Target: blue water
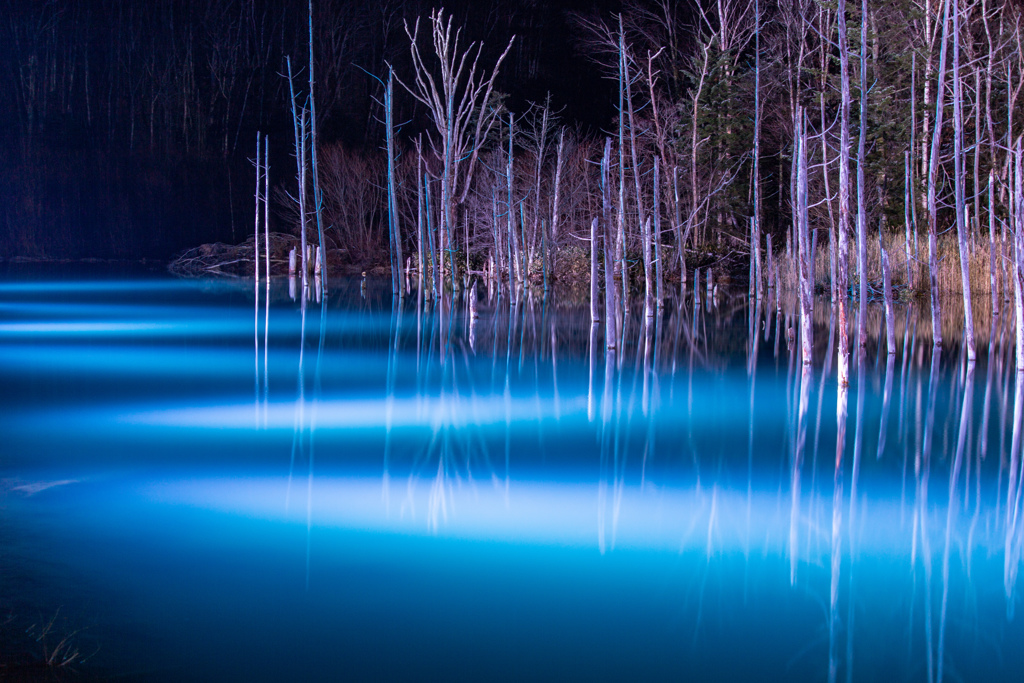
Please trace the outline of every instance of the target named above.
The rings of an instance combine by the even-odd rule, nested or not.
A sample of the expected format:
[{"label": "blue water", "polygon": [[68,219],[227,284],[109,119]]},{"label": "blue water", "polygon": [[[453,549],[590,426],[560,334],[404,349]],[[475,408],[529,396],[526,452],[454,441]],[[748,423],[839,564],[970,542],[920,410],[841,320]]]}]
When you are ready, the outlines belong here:
[{"label": "blue water", "polygon": [[592,330],[587,306],[534,294],[511,310],[505,301],[481,301],[474,319],[464,298],[440,306],[409,296],[394,308],[385,282],[338,281],[324,301],[293,299],[286,281],[255,294],[252,283],[172,280],[153,275],[80,279],[7,275],[0,293],[0,677],[69,680],[636,680],[1019,680],[1024,667],[1024,630],[1017,612],[1022,541],[1019,435],[1021,395],[1004,321],[971,368],[956,341],[935,355],[911,309],[899,309],[899,347],[891,365],[873,338],[863,355],[854,354],[849,391],[837,387],[827,302],[819,302],[815,362],[805,373],[785,330],[799,325],[772,305],[751,309],[744,296],[672,300],[650,325],[632,310],[616,352],[607,353],[602,328]]}]

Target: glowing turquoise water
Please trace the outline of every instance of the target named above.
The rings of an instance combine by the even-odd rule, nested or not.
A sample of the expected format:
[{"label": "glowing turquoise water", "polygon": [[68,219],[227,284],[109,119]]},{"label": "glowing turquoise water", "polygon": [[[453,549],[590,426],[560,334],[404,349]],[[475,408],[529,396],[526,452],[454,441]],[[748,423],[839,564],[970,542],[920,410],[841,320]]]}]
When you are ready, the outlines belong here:
[{"label": "glowing turquoise water", "polygon": [[[408,297],[397,310],[381,283],[339,282],[324,303],[293,301],[283,281],[256,300],[251,283],[186,282],[159,278],[40,282],[9,278],[0,284],[0,667],[21,675],[48,654],[80,654],[72,663],[81,678],[124,676],[131,680],[535,679],[834,680],[1017,680],[1024,669],[1024,631],[1017,616],[1022,539],[1018,396],[1009,331],[1002,328],[973,370],[948,346],[937,358],[909,325],[890,368],[873,341],[853,367],[848,394],[837,390],[827,316],[816,329],[816,362],[806,376],[773,305],[752,312],[743,297],[669,305],[649,327],[633,312],[617,354],[606,354],[602,328],[592,332],[587,308],[534,297],[510,311],[506,302],[481,302],[476,320],[463,299],[443,308]],[[845,442],[836,448],[838,424],[845,423]]]}]

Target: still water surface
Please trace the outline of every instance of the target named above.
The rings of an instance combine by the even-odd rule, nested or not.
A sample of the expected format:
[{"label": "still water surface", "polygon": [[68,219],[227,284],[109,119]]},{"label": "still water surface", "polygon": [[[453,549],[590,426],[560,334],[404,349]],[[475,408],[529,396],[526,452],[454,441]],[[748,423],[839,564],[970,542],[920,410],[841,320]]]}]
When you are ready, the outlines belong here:
[{"label": "still water surface", "polygon": [[[1018,614],[1022,538],[1019,436],[1022,397],[1012,357],[1012,331],[999,321],[976,366],[967,365],[957,344],[934,353],[911,310],[897,310],[899,348],[891,360],[872,337],[864,354],[854,353],[849,391],[838,390],[834,366],[835,323],[820,300],[815,364],[803,370],[788,316],[738,297],[674,299],[650,325],[632,313],[616,352],[607,352],[602,328],[592,329],[587,307],[534,295],[517,304],[481,301],[476,319],[463,298],[443,307],[409,296],[395,308],[383,283],[338,282],[323,303],[294,301],[284,281],[255,297],[251,284],[147,278],[44,281],[9,277],[0,283],[0,605],[0,675],[122,680],[567,679],[1019,681],[1024,669],[1024,634]],[[63,668],[39,666],[46,657],[75,660]]]}]

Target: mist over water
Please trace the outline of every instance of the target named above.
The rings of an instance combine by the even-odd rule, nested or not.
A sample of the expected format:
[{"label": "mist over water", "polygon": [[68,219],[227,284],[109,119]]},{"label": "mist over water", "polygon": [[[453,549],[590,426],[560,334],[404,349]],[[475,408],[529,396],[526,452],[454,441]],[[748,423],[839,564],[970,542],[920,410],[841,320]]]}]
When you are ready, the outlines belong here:
[{"label": "mist over water", "polygon": [[0,663],[8,669],[87,679],[124,676],[131,680],[521,679],[872,680],[1016,680],[1024,667],[1018,574],[1022,560],[1020,434],[1024,395],[1014,364],[1012,319],[995,318],[971,365],[955,339],[936,351],[915,309],[898,308],[897,354],[887,356],[880,316],[873,315],[866,349],[853,348],[850,387],[837,387],[834,357],[839,334],[827,300],[817,299],[813,365],[801,365],[796,309],[725,293],[676,296],[650,321],[633,305],[611,352],[586,303],[533,293],[514,304],[484,295],[474,318],[465,295],[439,304],[411,293],[393,305],[386,282],[338,281],[323,302],[305,300],[284,280],[254,291],[252,283],[145,278],[42,282],[9,277],[0,284]]}]

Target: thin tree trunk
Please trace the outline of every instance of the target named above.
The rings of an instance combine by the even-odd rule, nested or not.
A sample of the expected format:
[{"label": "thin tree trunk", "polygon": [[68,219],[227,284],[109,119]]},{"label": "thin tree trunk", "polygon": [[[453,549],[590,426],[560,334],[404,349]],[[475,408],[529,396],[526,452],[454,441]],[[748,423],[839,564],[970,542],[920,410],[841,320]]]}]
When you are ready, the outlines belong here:
[{"label": "thin tree trunk", "polygon": [[819,100],[819,114],[821,135],[822,159],[822,173],[829,220],[829,249],[830,287],[831,301],[835,303],[838,297],[836,265],[836,226],[830,185],[829,162],[829,152],[826,135],[827,128],[825,96],[828,89],[828,65],[830,57],[829,49],[832,32],[828,22],[828,11],[819,5],[820,26],[823,33],[827,31],[828,39],[821,41],[821,78]]},{"label": "thin tree trunk", "polygon": [[[753,220],[751,230],[752,257],[754,261],[754,276],[756,280],[756,286],[752,283],[751,294],[761,300],[761,274],[760,251],[761,215],[760,141],[761,135],[761,109],[760,86],[761,67],[760,52],[760,0],[755,0],[754,5],[755,60],[754,79],[754,118],[752,171],[753,179]],[[827,163],[824,170],[827,178]]]},{"label": "thin tree trunk", "polygon": [[261,171],[262,156],[261,151],[261,142],[262,136],[261,132],[257,131],[256,166],[255,218],[254,233],[254,278],[258,297],[258,286],[260,281],[259,264],[260,251],[259,249],[260,227],[260,217],[261,199],[260,195],[262,178]]},{"label": "thin tree trunk", "polygon": [[599,220],[596,216],[591,222],[590,231],[590,306],[592,323],[598,323],[600,320],[598,293],[598,251],[599,247],[598,234]]},{"label": "thin tree trunk", "polygon": [[911,84],[911,110],[910,161],[911,165],[908,183],[908,199],[910,203],[910,218],[913,229],[914,261],[912,279],[916,281],[919,268],[919,258],[916,196],[915,191],[915,166],[913,157],[916,149],[915,139],[916,131],[916,52],[912,52]]},{"label": "thin tree trunk", "polygon": [[796,111],[796,135],[797,195],[796,215],[798,238],[798,282],[801,311],[801,339],[802,361],[804,365],[811,365],[813,358],[813,279],[814,265],[809,233],[808,200],[807,143],[806,122],[803,107],[798,105]]},{"label": "thin tree trunk", "polygon": [[935,118],[932,134],[932,143],[929,157],[928,180],[928,239],[933,341],[935,345],[942,345],[940,309],[938,294],[937,223],[938,206],[937,201],[938,172],[945,89],[945,66],[948,43],[948,37],[950,0],[944,0],[943,20],[937,85],[936,90]]},{"label": "thin tree trunk", "polygon": [[418,248],[417,252],[418,264],[418,291],[422,294],[424,285],[425,275],[424,233],[423,176],[422,136],[418,136],[415,142],[417,157],[417,238]]},{"label": "thin tree trunk", "polygon": [[429,176],[424,172],[424,203],[428,241],[431,263],[431,278],[435,299],[440,299],[442,284],[440,273],[440,246],[439,239],[435,239],[435,233],[432,216],[433,211],[432,206]]},{"label": "thin tree trunk", "polygon": [[896,352],[896,346],[894,324],[892,287],[888,252],[887,252],[882,243],[882,236],[879,232],[879,246],[881,254],[881,261],[883,280],[883,298],[885,310],[885,316],[887,336],[887,350],[890,357],[894,356]]},{"label": "thin tree trunk", "polygon": [[840,50],[841,94],[841,127],[839,181],[839,229],[837,253],[837,276],[839,336],[839,346],[837,370],[837,380],[840,387],[849,385],[849,338],[847,314],[848,292],[848,240],[850,216],[850,183],[849,174],[850,152],[850,133],[849,129],[850,107],[849,52],[847,33],[845,0],[839,0],[837,13],[838,37]]},{"label": "thin tree trunk", "polygon": [[393,252],[392,271],[393,296],[401,297],[402,291],[400,284],[400,272],[403,262],[400,233],[397,212],[397,183],[395,171],[394,140],[393,111],[393,70],[389,69],[389,78],[386,86],[385,99],[387,162],[388,176],[388,197],[389,233]]},{"label": "thin tree trunk", "polygon": [[[514,158],[513,153],[514,123],[513,114],[509,112],[509,140],[506,173],[507,193],[507,231],[510,253],[510,299],[513,304],[517,301],[517,291],[523,275],[520,271],[519,244],[515,233],[514,222],[513,183],[513,166]],[[513,264],[515,268],[514,284],[512,274]]]},{"label": "thin tree trunk", "polygon": [[306,289],[308,271],[306,258],[307,252],[305,189],[304,154],[305,145],[304,128],[300,132],[300,120],[297,109],[290,58],[286,57],[290,96],[295,142],[295,155],[297,167],[297,177],[299,194],[298,198],[300,219],[300,262],[302,277],[303,297]]},{"label": "thin tree trunk", "polygon": [[552,217],[551,221],[552,249],[556,249],[558,244],[560,219],[560,185],[563,168],[564,156],[564,140],[565,130],[564,126],[560,131],[555,173],[554,184]]},{"label": "thin tree trunk", "polygon": [[653,234],[648,234],[653,242],[653,251],[655,278],[655,289],[654,293],[656,308],[661,308],[663,304],[662,294],[663,290],[663,270],[661,254],[660,188],[659,160],[656,156],[654,160],[653,179],[654,190],[652,211],[653,223]]},{"label": "thin tree trunk", "polygon": [[625,259],[625,146],[624,142],[625,74],[625,53],[624,32],[622,18],[620,13],[619,18],[618,93],[619,98],[618,107],[618,151],[619,161],[618,218],[615,248],[615,261],[619,270],[621,280],[623,305],[628,307],[629,295],[628,271]]},{"label": "thin tree trunk", "polygon": [[675,212],[674,217],[674,229],[680,265],[680,279],[685,288],[686,278],[685,247],[682,231],[681,208],[679,195],[678,174],[678,167],[673,166],[673,185],[674,207]]},{"label": "thin tree trunk", "polygon": [[1000,311],[996,271],[996,252],[995,229],[994,182],[994,170],[990,170],[988,184],[989,219],[990,251],[990,282],[991,314],[993,317],[998,316]]},{"label": "thin tree trunk", "polygon": [[271,254],[271,248],[269,234],[269,194],[270,190],[269,175],[269,135],[264,135],[264,191],[263,198],[265,245],[265,256],[266,278],[268,289],[270,284],[271,268],[270,258]]},{"label": "thin tree trunk", "polygon": [[860,102],[857,169],[857,241],[859,282],[858,345],[863,349],[867,343],[866,315],[867,305],[867,286],[866,217],[865,178],[867,124],[867,54],[868,8],[867,0],[861,0],[860,68]]},{"label": "thin tree trunk", "polygon": [[956,1],[952,19],[953,45],[952,68],[954,116],[954,170],[955,204],[957,233],[960,256],[964,309],[964,319],[968,361],[974,361],[976,357],[969,270],[969,254],[967,244],[967,228],[965,214],[965,192],[963,134],[963,97],[960,70],[960,19],[959,0]]},{"label": "thin tree trunk", "polygon": [[905,233],[905,254],[906,278],[908,287],[913,288],[914,283],[911,265],[912,262],[911,255],[911,162],[910,157],[911,153],[909,150],[905,152],[905,182],[904,205]]},{"label": "thin tree trunk", "polygon": [[[310,142],[313,184],[314,205],[318,232],[321,280],[320,279],[321,293],[326,293],[326,279],[327,275],[326,262],[326,248],[322,216],[322,196],[318,180],[316,114],[314,92],[314,50],[313,27],[313,2],[309,0],[308,5],[309,59],[309,89],[310,111]],[[401,263],[401,254],[399,250],[399,266]]]},{"label": "thin tree trunk", "polygon": [[632,80],[625,51],[623,51],[622,58],[629,131],[630,151],[636,201],[637,221],[642,233],[641,237],[644,244],[645,274],[645,308],[650,311],[651,301],[653,295],[650,269],[651,261],[650,248],[649,219],[645,221],[645,213],[641,184],[639,161],[637,153],[636,128],[632,98],[631,82]]},{"label": "thin tree trunk", "polygon": [[1016,366],[1018,373],[1024,372],[1024,213],[1020,208],[1024,202],[1024,149],[1022,145],[1022,137],[1018,137],[1015,145],[1014,200],[1016,209],[1014,217],[1015,227],[1013,234],[1013,258],[1011,266],[1015,289],[1016,337]]},{"label": "thin tree trunk", "polygon": [[617,309],[615,298],[617,292],[614,281],[614,271],[615,263],[612,230],[612,207],[610,177],[611,149],[611,139],[609,136],[606,141],[601,167],[602,213],[604,252],[606,347],[612,349],[616,348],[617,330]]},{"label": "thin tree trunk", "polygon": [[[533,255],[534,247],[537,239],[538,229],[543,227],[541,220],[541,184],[544,158],[546,149],[548,124],[550,111],[550,94],[549,92],[543,111],[535,174],[534,200],[535,206],[532,229],[531,257]],[[543,247],[544,237],[542,232],[540,238]],[[542,252],[542,267],[545,262]],[[532,258],[528,260],[532,262]]]}]

